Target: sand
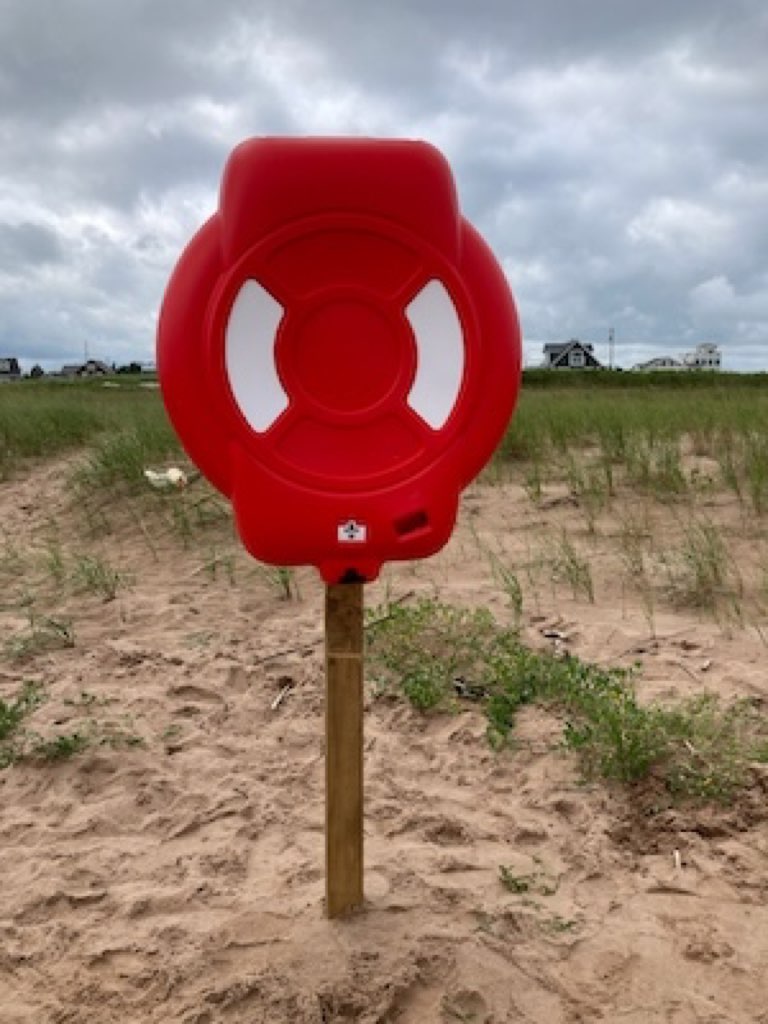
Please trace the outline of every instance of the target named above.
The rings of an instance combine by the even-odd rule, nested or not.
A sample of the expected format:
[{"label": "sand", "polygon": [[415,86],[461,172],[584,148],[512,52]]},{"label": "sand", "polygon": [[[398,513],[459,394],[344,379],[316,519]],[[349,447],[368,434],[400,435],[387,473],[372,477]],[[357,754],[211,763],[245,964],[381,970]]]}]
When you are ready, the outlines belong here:
[{"label": "sand", "polygon": [[[486,745],[484,717],[470,701],[460,715],[423,716],[404,704],[368,697],[365,720],[365,907],[345,921],[324,919],[322,587],[313,569],[297,571],[300,600],[282,600],[273,582],[240,551],[226,524],[195,536],[186,547],[159,516],[108,501],[99,520],[72,502],[67,460],[37,467],[0,487],[0,519],[5,537],[0,614],[5,642],[29,629],[28,610],[72,623],[76,645],[0,659],[0,697],[9,699],[26,679],[45,684],[49,698],[32,719],[40,732],[67,732],[90,717],[96,734],[113,739],[61,761],[19,762],[0,772],[0,1020],[5,1024],[298,1024],[471,1022],[741,1024],[768,1023],[768,878],[767,777],[757,775],[752,793],[732,807],[654,811],[639,795],[581,778],[574,758],[557,748],[560,725],[539,709],[521,714],[515,749],[498,754]],[[437,592],[444,600],[487,606],[502,619],[510,610],[480,551],[485,544],[516,569],[525,589],[524,636],[537,648],[554,644],[607,665],[643,664],[641,693],[650,698],[706,692],[768,701],[763,637],[754,624],[725,622],[659,601],[652,615],[621,578],[608,519],[590,537],[581,510],[555,490],[536,509],[518,485],[474,485],[464,498],[459,528],[444,553],[419,565],[392,566],[365,592],[368,605],[401,595]],[[543,571],[541,551],[564,528],[590,557],[595,603]],[[51,578],[52,551],[69,566],[82,554],[98,555],[131,578],[113,600]],[[510,892],[500,881],[500,867],[533,880],[525,892]],[[710,513],[740,515],[725,497],[713,499]],[[745,538],[741,554],[748,573],[750,545]],[[103,535],[88,535],[97,519]]]}]

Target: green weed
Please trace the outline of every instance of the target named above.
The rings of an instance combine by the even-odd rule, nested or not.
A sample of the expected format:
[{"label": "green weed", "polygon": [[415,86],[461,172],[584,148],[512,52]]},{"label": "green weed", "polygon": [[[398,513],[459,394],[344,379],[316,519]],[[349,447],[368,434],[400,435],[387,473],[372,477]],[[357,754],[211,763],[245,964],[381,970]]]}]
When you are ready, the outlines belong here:
[{"label": "green weed", "polygon": [[126,727],[124,723],[96,717],[96,713],[112,701],[83,690],[76,699],[64,700],[64,705],[76,714],[67,731],[44,735],[31,728],[29,722],[35,711],[49,699],[49,694],[40,683],[27,682],[11,700],[0,700],[0,769],[25,760],[57,761],[66,759],[94,746],[129,747],[143,744],[142,738]]},{"label": "green weed", "polygon": [[664,709],[662,713],[665,737],[669,746],[668,757],[667,786],[674,793],[724,801],[750,780],[750,762],[763,760],[762,755],[766,748],[765,724],[749,700],[737,701],[723,706],[711,694],[694,698],[673,709]]},{"label": "green weed", "polygon": [[623,423],[612,420],[598,424],[597,437],[600,450],[600,460],[605,469],[606,477],[609,481],[609,487],[612,494],[613,480],[612,468],[625,462],[628,442],[626,430]]},{"label": "green weed", "polygon": [[764,514],[768,508],[768,439],[765,434],[758,434],[750,433],[746,438],[744,457],[744,475],[746,479],[746,488],[754,513],[759,516]]},{"label": "green weed", "polygon": [[289,567],[275,566],[260,563],[256,567],[257,574],[276,594],[283,601],[300,600],[300,596],[295,570]]},{"label": "green weed", "polygon": [[71,733],[60,734],[50,739],[43,739],[37,738],[32,744],[28,755],[43,760],[63,760],[83,751],[90,745],[90,738],[84,733],[75,731]]},{"label": "green weed", "polygon": [[560,934],[572,932],[579,928],[581,921],[577,918],[564,918],[560,915],[551,915],[542,922],[542,928],[546,931],[556,934]]},{"label": "green weed", "polygon": [[612,487],[612,473],[606,473],[606,463],[600,462],[593,464],[583,462],[569,452],[566,456],[565,469],[565,477],[570,493],[584,513],[589,532],[594,534],[598,515],[608,504]]},{"label": "green weed", "polygon": [[461,608],[424,597],[413,606],[393,605],[374,610],[367,632],[369,669],[381,695],[402,693],[418,710],[455,709],[462,695],[479,702],[488,718],[487,739],[497,750],[509,743],[519,709],[533,703],[556,713],[563,719],[563,745],[578,756],[584,775],[629,784],[653,777],[674,797],[726,800],[749,781],[749,766],[768,752],[768,722],[750,704],[722,704],[708,697],[671,706],[639,703],[634,684],[637,668],[604,668],[573,657],[533,651],[520,643],[516,632],[500,627],[486,610]]},{"label": "green weed", "polygon": [[514,875],[510,868],[502,865],[499,869],[499,874],[501,883],[506,890],[515,894],[527,893],[530,889],[533,883],[533,877],[530,875]]},{"label": "green weed", "polygon": [[62,583],[66,575],[66,571],[64,555],[63,551],[58,540],[52,540],[48,542],[45,554],[45,567],[48,572],[58,584]]},{"label": "green weed", "polygon": [[231,552],[226,554],[217,552],[215,547],[210,557],[206,562],[203,567],[205,571],[212,580],[217,580],[220,573],[224,574],[231,585],[235,585],[235,557]]},{"label": "green weed", "polygon": [[71,574],[71,578],[77,590],[98,594],[105,602],[114,600],[120,588],[127,584],[128,578],[125,574],[115,569],[102,559],[92,555],[81,555],[76,558]]},{"label": "green weed", "polygon": [[523,487],[529,499],[534,505],[538,505],[541,500],[543,492],[544,474],[542,462],[537,458],[526,465],[523,478]]},{"label": "green weed", "polygon": [[720,530],[714,523],[700,519],[685,526],[679,546],[662,554],[662,561],[667,577],[667,591],[672,601],[678,605],[704,609],[714,612],[722,598],[739,596],[741,587]]},{"label": "green weed", "polygon": [[621,556],[626,572],[633,581],[638,582],[645,580],[647,567],[646,560],[651,538],[651,531],[650,524],[646,515],[639,515],[631,509],[622,517],[618,536]]},{"label": "green weed", "polygon": [[734,494],[740,502],[743,500],[744,482],[742,478],[742,472],[739,460],[739,439],[729,431],[722,431],[720,438],[721,444],[715,449],[722,479],[725,484]]},{"label": "green weed", "polygon": [[422,598],[417,604],[410,606],[392,604],[369,611],[366,636],[372,670],[381,694],[403,692],[413,705],[423,711],[453,704],[455,700],[457,679],[481,692],[490,679],[499,641],[490,613],[483,609],[472,610],[445,604],[434,598]]},{"label": "green weed", "polygon": [[553,895],[557,890],[557,883],[549,877],[539,868],[528,874],[515,874],[509,867],[503,865],[499,866],[499,880],[507,891],[517,895],[533,893],[544,896]]},{"label": "green weed", "polygon": [[113,702],[111,698],[100,697],[96,694],[90,691],[81,691],[78,697],[66,699],[62,702],[67,706],[75,709],[89,711],[99,707],[104,707]]},{"label": "green weed", "polygon": [[44,694],[41,686],[33,682],[26,682],[15,696],[9,700],[0,699],[0,770],[17,760],[23,748],[23,726],[26,719],[44,702]]},{"label": "green weed", "polygon": [[23,553],[14,539],[6,533],[3,537],[3,543],[0,549],[0,576],[14,578],[22,575],[26,572],[27,566],[27,556]]},{"label": "green weed", "polygon": [[678,438],[664,441],[657,445],[654,452],[653,473],[652,481],[654,494],[661,500],[668,500],[684,494],[688,489],[688,481],[682,468],[681,461],[681,455]]},{"label": "green weed", "polygon": [[522,588],[516,573],[493,552],[487,552],[494,579],[506,596],[513,618],[514,629],[519,629],[522,620],[524,600]]},{"label": "green weed", "polygon": [[6,639],[4,646],[5,655],[10,659],[19,661],[28,659],[41,652],[48,650],[75,647],[74,627],[70,621],[54,619],[46,616],[37,616],[30,610],[28,628]]},{"label": "green weed", "polygon": [[570,585],[574,598],[584,595],[590,603],[594,603],[595,598],[593,581],[588,561],[577,552],[565,530],[563,530],[552,561],[553,573],[557,579],[564,579]]}]

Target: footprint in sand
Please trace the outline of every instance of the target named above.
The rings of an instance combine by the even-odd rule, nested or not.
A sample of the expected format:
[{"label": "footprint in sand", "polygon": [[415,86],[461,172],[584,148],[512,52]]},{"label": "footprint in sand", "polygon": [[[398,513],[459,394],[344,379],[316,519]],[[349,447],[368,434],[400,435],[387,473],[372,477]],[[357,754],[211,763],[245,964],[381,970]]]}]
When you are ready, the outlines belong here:
[{"label": "footprint in sand", "polygon": [[168,692],[169,696],[183,702],[175,711],[176,716],[195,717],[207,712],[217,711],[226,713],[229,708],[227,701],[217,690],[190,684],[185,684],[172,687]]},{"label": "footprint in sand", "polygon": [[488,1006],[484,998],[477,990],[462,989],[454,994],[446,995],[443,999],[441,1009],[441,1021],[471,1021],[477,1024],[487,1024],[490,1020]]}]

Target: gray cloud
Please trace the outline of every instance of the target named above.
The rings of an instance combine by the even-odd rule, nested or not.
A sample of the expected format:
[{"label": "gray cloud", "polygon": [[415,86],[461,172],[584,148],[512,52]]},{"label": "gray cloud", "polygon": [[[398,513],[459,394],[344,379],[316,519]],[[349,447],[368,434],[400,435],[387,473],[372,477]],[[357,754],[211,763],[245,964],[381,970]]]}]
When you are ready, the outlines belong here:
[{"label": "gray cloud", "polygon": [[0,266],[26,268],[31,265],[41,265],[60,262],[64,259],[64,253],[58,236],[48,228],[34,223],[10,224],[0,224]]},{"label": "gray cloud", "polygon": [[0,347],[29,361],[59,362],[80,356],[84,343],[101,358],[152,358],[155,316],[165,282],[182,245],[214,208],[220,172],[229,150],[242,138],[257,134],[356,134],[428,138],[444,150],[454,168],[463,208],[489,239],[510,277],[521,310],[529,361],[539,360],[542,342],[577,335],[601,343],[615,327],[620,361],[683,351],[702,339],[719,341],[728,367],[753,368],[768,364],[768,157],[763,140],[768,85],[768,8],[759,0],[650,0],[638,6],[607,1],[514,3],[509,0],[397,0],[375,5],[343,0],[184,0],[0,0]]}]

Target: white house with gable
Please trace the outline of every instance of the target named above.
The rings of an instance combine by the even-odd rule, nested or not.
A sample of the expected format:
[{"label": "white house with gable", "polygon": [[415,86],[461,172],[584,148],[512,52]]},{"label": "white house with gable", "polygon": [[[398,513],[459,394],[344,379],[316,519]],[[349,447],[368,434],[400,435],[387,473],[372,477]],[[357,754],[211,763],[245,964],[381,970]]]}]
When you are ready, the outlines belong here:
[{"label": "white house with gable", "polygon": [[645,371],[650,370],[670,370],[721,369],[722,355],[717,345],[713,343],[700,343],[694,351],[683,354],[680,360],[667,356],[657,357],[648,361],[636,364],[632,369]]}]

